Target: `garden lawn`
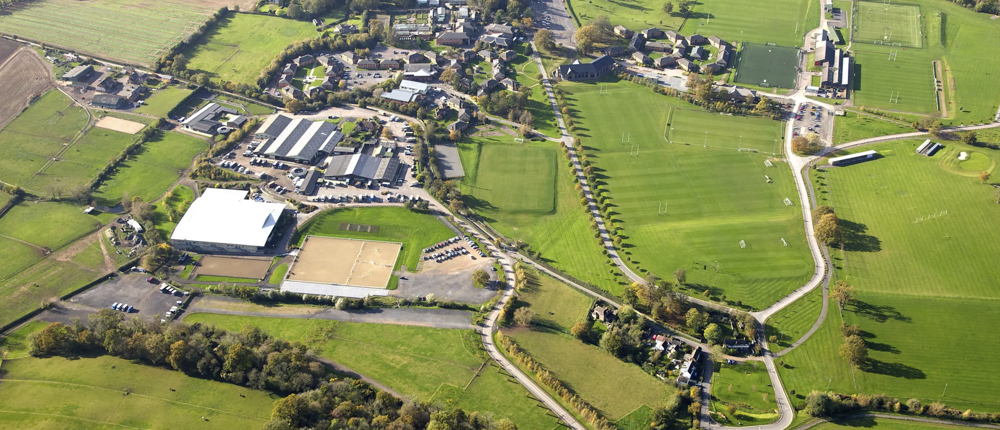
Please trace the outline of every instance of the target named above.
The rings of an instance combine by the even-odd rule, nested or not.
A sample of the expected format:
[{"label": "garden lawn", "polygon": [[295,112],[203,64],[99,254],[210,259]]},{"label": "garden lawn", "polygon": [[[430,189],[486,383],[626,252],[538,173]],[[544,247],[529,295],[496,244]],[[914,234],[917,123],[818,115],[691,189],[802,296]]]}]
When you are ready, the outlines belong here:
[{"label": "garden lawn", "polygon": [[837,145],[853,141],[867,138],[906,133],[910,133],[916,131],[912,127],[906,126],[890,121],[871,116],[858,114],[852,111],[846,111],[844,116],[835,116],[834,137],[833,145]]},{"label": "garden lawn", "polygon": [[77,106],[58,90],[52,90],[40,97],[5,127],[0,132],[0,181],[17,185],[23,185],[45,166],[48,160],[64,148],[86,125],[89,118],[85,110]]},{"label": "garden lawn", "polygon": [[[622,251],[627,262],[642,275],[647,271],[668,278],[679,268],[687,269],[688,294],[702,295],[706,290],[714,299],[725,295],[728,301],[759,308],[770,305],[807,281],[814,269],[805,238],[792,176],[786,164],[763,153],[772,147],[782,123],[772,122],[773,129],[761,126],[761,119],[692,112],[696,107],[628,82],[610,82],[610,96],[601,96],[595,83],[560,83],[574,115],[585,155],[592,158],[597,186],[606,189],[609,196],[611,225],[624,228]],[[691,145],[680,145],[682,132],[695,136],[708,131],[708,138],[724,133],[728,140],[719,139],[705,149],[695,137]],[[667,143],[666,132],[679,133],[673,144]],[[733,151],[738,147],[757,148],[761,153]],[[622,145],[622,133],[630,133],[630,144]],[[642,154],[637,157],[628,155],[636,144]],[[665,216],[657,212],[663,202],[668,206]],[[670,107],[675,107],[674,117],[668,122]],[[783,203],[786,198],[792,202],[791,207]],[[774,167],[763,164],[769,158]]]},{"label": "garden lawn", "polygon": [[217,27],[205,35],[204,42],[187,49],[183,52],[189,57],[188,69],[206,72],[214,80],[256,85],[256,80],[262,69],[266,67],[278,52],[294,42],[316,37],[315,27],[310,22],[260,15],[236,14],[220,21]]},{"label": "garden lawn", "polygon": [[[0,401],[4,406],[0,416],[0,428],[20,429],[47,428],[100,429],[117,427],[150,428],[186,428],[205,427],[205,419],[214,428],[259,428],[268,421],[277,395],[227,383],[193,378],[175,370],[138,364],[108,356],[93,358],[23,358],[4,361],[5,374],[0,389]],[[131,394],[122,396],[125,389]]]},{"label": "garden lawn", "polygon": [[[466,205],[474,210],[507,238],[520,239],[530,244],[532,250],[540,253],[541,260],[581,280],[595,285],[614,294],[620,294],[623,289],[614,273],[619,273],[602,254],[602,247],[594,236],[585,208],[581,206],[579,194],[574,188],[572,173],[557,144],[549,142],[526,142],[522,145],[514,144],[510,135],[487,137],[468,137],[458,144],[459,152],[466,175],[462,182]],[[548,194],[555,200],[546,206],[542,199],[528,200],[524,196],[541,196]],[[552,165],[545,164],[552,159]]]},{"label": "garden lawn", "polygon": [[712,373],[712,394],[713,400],[712,411],[729,415],[726,406],[730,404],[736,405],[737,411],[734,417],[729,417],[730,421],[724,424],[733,425],[742,422],[742,425],[755,425],[768,423],[777,419],[777,408],[774,398],[774,390],[769,386],[770,382],[764,363],[755,361],[750,361],[734,365],[716,363],[716,371]]},{"label": "garden lawn", "polygon": [[161,237],[165,240],[169,238],[180,219],[194,200],[194,191],[189,187],[185,185],[178,185],[162,200],[153,205],[153,212],[152,219]]},{"label": "garden lawn", "polygon": [[[425,401],[439,398],[438,392],[445,391],[449,400],[470,411],[492,412],[497,418],[510,418],[522,429],[551,430],[555,421],[518,384],[498,375],[496,369],[487,366],[474,382],[473,377],[487,359],[478,334],[471,330],[436,329],[426,327],[352,323],[332,321],[251,317],[209,314],[191,314],[185,321],[213,324],[223,328],[238,330],[245,324],[256,325],[273,337],[305,343],[318,355],[342,364],[403,394]],[[462,393],[471,380],[473,384]]]},{"label": "garden lawn", "polygon": [[[402,242],[401,258],[397,259],[396,270],[403,264],[408,268],[415,269],[424,248],[455,236],[456,234],[432,215],[412,211],[399,207],[383,207],[379,208],[332,209],[316,215],[300,227],[291,241],[300,247],[305,237],[309,235]],[[379,226],[379,231],[375,233],[341,230],[340,223],[350,223]]]},{"label": "garden lawn", "polygon": [[503,330],[512,339],[533,358],[610,420],[621,418],[643,405],[653,407],[660,406],[673,391],[673,387],[647,374],[637,366],[620,360],[596,346],[584,343],[570,336],[542,329]]},{"label": "garden lawn", "polygon": [[148,114],[163,118],[167,118],[171,112],[189,96],[194,91],[184,88],[174,86],[154,92],[151,96],[147,98],[142,106],[135,111],[141,113]]},{"label": "garden lawn", "polygon": [[777,342],[769,342],[769,348],[771,352],[779,352],[800,339],[812,326],[816,321],[820,314],[822,306],[822,289],[818,288],[784,308],[767,320],[765,325],[767,337],[777,336]]},{"label": "garden lawn", "polygon": [[[991,227],[1000,223],[993,188],[980,184],[974,173],[955,169],[950,163],[964,147],[954,142],[931,158],[918,155],[913,151],[923,140],[907,140],[862,148],[878,150],[881,158],[849,167],[821,169],[812,175],[823,203],[834,205],[845,232],[845,252],[833,252],[835,275],[856,288],[858,303],[846,306],[843,318],[849,324],[859,324],[869,347],[869,359],[852,375],[849,366],[835,353],[841,342],[839,331],[840,317],[834,305],[822,329],[803,345],[782,358],[791,367],[780,370],[788,388],[804,393],[829,386],[837,392],[883,393],[902,398],[917,397],[926,404],[937,400],[959,409],[1000,412],[1000,395],[993,388],[1000,382],[995,374],[979,370],[990,367],[1000,349],[1000,343],[981,341],[981,333],[968,327],[991,327],[1000,324],[1000,291],[992,287],[1000,274],[1000,268],[993,261],[999,250],[1000,232]],[[941,396],[947,382],[947,396]]]},{"label": "garden lawn", "polygon": [[[803,36],[809,31],[819,26],[820,16],[823,12],[819,4],[805,0],[778,0],[765,5],[749,0],[732,1],[718,0],[699,0],[692,13],[678,32],[686,36],[697,33],[706,37],[715,36],[734,44],[744,41],[755,43],[775,43],[782,46],[802,46]],[[646,27],[632,29],[638,31]]]},{"label": "garden lawn", "polygon": [[591,297],[555,279],[526,266],[526,272],[530,273],[531,279],[519,293],[518,304],[523,303],[538,314],[537,324],[545,327],[568,333],[575,323],[587,321],[587,313],[593,301]]},{"label": "garden lawn", "polygon": [[128,160],[120,164],[118,168],[98,189],[94,196],[102,205],[111,206],[117,205],[125,193],[133,197],[138,195],[146,202],[151,202],[160,198],[191,164],[194,158],[208,147],[206,142],[198,138],[174,132],[164,132],[152,138],[130,156]]}]

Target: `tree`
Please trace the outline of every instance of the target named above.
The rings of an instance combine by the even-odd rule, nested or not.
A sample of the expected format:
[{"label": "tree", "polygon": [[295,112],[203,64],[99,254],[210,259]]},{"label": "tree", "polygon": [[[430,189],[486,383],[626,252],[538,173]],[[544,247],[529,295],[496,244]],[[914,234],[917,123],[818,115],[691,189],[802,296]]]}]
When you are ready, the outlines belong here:
[{"label": "tree", "polygon": [[462,138],[461,137],[461,133],[458,129],[454,129],[449,132],[449,139],[453,141],[457,141]]},{"label": "tree", "polygon": [[620,307],[617,315],[622,323],[629,324],[636,318],[637,314],[635,310],[631,305],[625,305]]},{"label": "tree", "polygon": [[827,393],[817,391],[813,391],[806,397],[806,406],[805,410],[810,416],[817,417],[826,417],[831,415],[833,407],[833,401]]},{"label": "tree", "polygon": [[686,283],[686,270],[682,268],[675,270],[674,275],[675,279],[678,284],[683,285]]},{"label": "tree", "polygon": [[571,329],[571,334],[578,339],[582,341],[586,341],[589,336],[592,322],[577,322]]},{"label": "tree", "polygon": [[814,230],[817,240],[818,240],[828,245],[835,243],[840,242],[841,238],[841,228],[836,214],[831,213],[823,215],[815,225]]},{"label": "tree", "polygon": [[477,285],[481,287],[486,286],[490,279],[489,275],[484,269],[478,269],[473,272],[472,277],[473,282]]},{"label": "tree", "polygon": [[702,313],[696,308],[691,308],[686,314],[686,323],[688,327],[697,332],[707,323],[707,314]]},{"label": "tree", "polygon": [[977,142],[977,135],[975,131],[969,131],[961,135],[961,141],[965,144],[971,146],[976,146]]},{"label": "tree", "polygon": [[291,113],[296,113],[303,109],[305,106],[303,102],[299,100],[295,99],[289,99],[285,101],[285,108]]},{"label": "tree", "polygon": [[704,332],[704,336],[706,340],[710,345],[720,344],[722,340],[723,333],[720,327],[717,324],[713,323],[707,326]]},{"label": "tree", "polygon": [[839,352],[841,356],[848,360],[852,365],[859,366],[866,361],[868,352],[866,344],[863,338],[858,335],[846,337],[844,343],[840,348]]},{"label": "tree", "polygon": [[32,356],[39,357],[43,357],[51,355],[61,355],[67,353],[72,349],[73,341],[73,335],[68,327],[58,322],[50,324],[40,331],[29,336],[29,352]]},{"label": "tree", "polygon": [[170,345],[170,353],[168,359],[168,361],[175,370],[185,370],[185,361],[188,351],[187,344],[184,340],[180,340]]},{"label": "tree", "polygon": [[690,13],[691,9],[690,2],[689,0],[680,0],[678,10],[680,14],[686,16]]},{"label": "tree", "polygon": [[618,330],[611,328],[602,335],[600,342],[600,346],[612,355],[618,357],[625,345],[624,341],[620,335]]},{"label": "tree", "polygon": [[515,311],[514,316],[514,320],[517,325],[525,326],[529,326],[534,324],[537,317],[537,313],[528,307],[521,307]]},{"label": "tree", "polygon": [[853,303],[855,299],[854,294],[854,287],[849,285],[844,280],[840,280],[835,283],[834,287],[830,293],[830,296],[836,300],[841,311],[842,311],[847,304]]},{"label": "tree", "polygon": [[832,207],[825,205],[819,205],[811,212],[813,222],[818,222],[824,215],[834,213],[834,209]]},{"label": "tree", "polygon": [[453,213],[458,214],[464,214],[466,208],[465,208],[464,204],[460,199],[456,198],[457,199],[452,199],[449,203],[449,208]]},{"label": "tree", "polygon": [[552,52],[556,48],[556,44],[553,33],[547,29],[541,29],[536,32],[535,37],[535,42],[537,46],[546,51]]},{"label": "tree", "polygon": [[296,428],[306,421],[305,413],[308,413],[308,400],[295,394],[292,394],[284,398],[280,399],[276,402],[271,416],[272,420],[281,421],[287,421],[292,427]]},{"label": "tree", "polygon": [[991,176],[989,172],[983,171],[978,176],[979,180],[980,178],[981,183],[984,183],[989,180]]},{"label": "tree", "polygon": [[671,15],[674,9],[674,4],[671,2],[666,2],[663,6],[663,12],[669,15]]},{"label": "tree", "polygon": [[579,28],[576,33],[575,38],[578,47],[582,53],[589,54],[593,49],[594,45],[602,40],[603,38],[599,29],[595,25],[592,24],[586,25]]}]

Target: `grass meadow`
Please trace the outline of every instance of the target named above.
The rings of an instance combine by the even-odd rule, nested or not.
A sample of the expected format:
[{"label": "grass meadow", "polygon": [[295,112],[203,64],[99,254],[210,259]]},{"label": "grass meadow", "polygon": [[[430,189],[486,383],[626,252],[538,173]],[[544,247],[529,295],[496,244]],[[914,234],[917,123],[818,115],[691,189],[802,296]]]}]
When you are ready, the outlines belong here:
[{"label": "grass meadow", "polygon": [[207,144],[204,140],[179,133],[165,132],[153,137],[121,164],[97,190],[93,195],[101,205],[114,206],[119,203],[123,195],[139,196],[146,202],[152,202],[160,198],[191,164],[196,156],[207,149]]},{"label": "grass meadow", "polygon": [[870,116],[861,115],[852,111],[846,111],[844,116],[835,116],[834,137],[833,145],[837,145],[861,139],[905,133],[909,133],[915,131],[912,127],[906,126],[890,121],[885,120]]},{"label": "grass meadow", "polygon": [[[67,261],[60,261],[54,258],[45,258],[12,274],[0,280],[0,303],[4,304],[0,309],[0,326],[7,324],[36,309],[43,303],[73,291],[100,277],[103,273],[86,269],[78,264]],[[17,258],[26,258],[22,255],[12,255],[4,254],[5,261]]]},{"label": "grass meadow", "polygon": [[[771,158],[772,168],[763,163],[771,157],[762,152],[773,147],[781,125],[773,121],[770,131],[761,137],[760,119],[703,114],[687,115],[696,108],[629,82],[611,83],[609,95],[600,96],[597,85],[586,83],[560,83],[573,112],[584,151],[595,167],[597,185],[607,190],[610,197],[610,219],[624,230],[623,254],[633,268],[668,277],[681,267],[687,270],[688,294],[704,293],[760,308],[773,303],[806,281],[812,272],[812,263],[805,239],[793,180],[786,164]],[[709,138],[725,129],[729,135],[743,135],[742,146],[761,149],[762,153],[740,152],[733,150],[740,143],[728,142],[729,149],[703,148],[696,139],[693,145],[668,144],[665,134],[672,128],[695,135],[709,131]],[[639,145],[640,157],[629,156],[631,145]],[[630,145],[621,144],[621,134],[630,132]],[[667,215],[658,214],[658,204],[667,202]],[[675,117],[667,126],[670,108],[675,107]],[[791,199],[792,206],[785,206],[785,198]],[[741,240],[747,244],[746,249],[738,245]]]},{"label": "grass meadow", "polygon": [[95,217],[83,213],[83,208],[67,203],[23,201],[12,208],[0,219],[0,235],[31,243],[40,247],[45,247],[54,251],[99,228],[102,223]]},{"label": "grass meadow", "polygon": [[204,42],[188,49],[184,52],[190,59],[187,69],[207,72],[213,80],[222,80],[253,85],[262,69],[270,63],[276,53],[282,50],[291,43],[316,36],[315,27],[309,22],[259,15],[237,14],[221,20],[215,29],[207,33]]},{"label": "grass meadow", "polygon": [[765,322],[766,337],[777,336],[777,342],[769,342],[769,350],[776,353],[790,346],[804,335],[812,326],[820,314],[822,306],[822,289],[818,288],[781,310]]},{"label": "grass meadow", "polygon": [[143,105],[135,112],[152,115],[163,118],[167,118],[172,110],[184,101],[193,91],[188,89],[175,86],[159,90],[155,92],[145,100]]},{"label": "grass meadow", "polygon": [[[623,288],[614,274],[618,273],[601,253],[602,248],[589,226],[590,223],[572,179],[572,171],[557,145],[549,142],[526,142],[522,145],[514,144],[510,135],[490,137],[470,137],[459,143],[459,152],[466,175],[462,183],[466,204],[508,238],[520,239],[530,244],[532,250],[539,252],[541,260],[579,279],[593,284],[614,294],[620,294]],[[538,198],[524,200],[526,196],[536,196],[546,195],[545,200]]]},{"label": "grass meadow", "polygon": [[705,36],[716,36],[731,43],[744,41],[756,43],[775,43],[782,46],[802,46],[804,33],[819,26],[820,14],[823,13],[820,5],[814,2],[801,0],[779,0],[769,3],[765,6],[751,0],[698,0],[691,18],[687,19],[678,32],[684,35],[688,35],[696,33]]},{"label": "grass meadow", "polygon": [[187,322],[202,322],[229,329],[238,329],[245,324],[256,325],[272,336],[306,344],[318,355],[332,360],[380,382],[404,395],[413,396],[422,401],[437,401],[473,410],[491,412],[498,418],[511,418],[520,429],[550,430],[556,427],[556,420],[548,415],[546,409],[530,398],[522,386],[497,373],[497,368],[487,366],[479,371],[487,359],[478,334],[471,330],[434,329],[426,327],[352,323],[332,321],[250,317],[208,314],[193,314],[185,318]]},{"label": "grass meadow", "polygon": [[3,336],[0,339],[0,351],[6,351],[6,359],[10,360],[29,357],[29,348],[28,336],[45,328],[50,323],[42,321],[36,320],[27,323]]},{"label": "grass meadow", "polygon": [[838,420],[830,422],[824,422],[809,428],[819,430],[834,430],[863,428],[879,430],[920,430],[957,429],[964,428],[960,425],[950,425],[931,423],[918,422],[907,420],[897,420],[879,417],[864,417],[845,420]]},{"label": "grass meadow", "polygon": [[[403,264],[412,270],[416,268],[424,248],[455,236],[456,234],[432,215],[415,212],[399,207],[376,208],[336,209],[328,210],[316,215],[300,227],[291,241],[300,246],[307,235],[388,241],[403,243],[396,270]],[[341,230],[340,223],[349,223],[379,226],[378,233]]]},{"label": "grass meadow", "polygon": [[[194,200],[194,191],[189,187],[185,185],[178,185],[166,195],[164,199],[153,205],[153,212],[152,219],[156,228],[165,241],[169,238],[180,219]],[[172,219],[168,207],[172,208],[176,212],[176,216]]]},{"label": "grass meadow", "polygon": [[[607,16],[613,25],[623,25],[635,31],[651,27],[655,27],[665,30],[677,30],[684,22],[684,18],[675,10],[673,14],[667,14],[662,10],[663,4],[658,2],[647,0],[632,2],[621,2],[605,0],[572,0],[567,2],[570,13],[575,15],[581,24],[585,25],[595,18],[601,15]],[[698,6],[694,6],[695,11],[691,16],[698,16]],[[701,4],[695,1],[695,5]]]},{"label": "grass meadow", "polygon": [[[841,317],[834,303],[823,327],[809,341],[782,358],[789,367],[780,370],[788,388],[804,393],[829,386],[839,392],[884,393],[902,398],[917,397],[926,403],[940,401],[956,408],[1000,412],[1000,397],[994,389],[998,379],[987,370],[1000,350],[998,343],[985,341],[978,331],[969,327],[991,327],[1000,324],[1000,315],[996,311],[1000,293],[995,287],[1000,269],[991,259],[997,254],[998,233],[994,227],[1000,221],[992,188],[980,184],[973,171],[964,171],[953,162],[959,150],[968,150],[955,142],[929,159],[913,152],[922,139],[875,145],[882,158],[845,168],[820,169],[812,174],[821,202],[835,207],[845,230],[845,252],[833,252],[835,275],[856,288],[858,303],[847,306]],[[836,353],[841,341],[838,327],[841,321],[860,325],[869,347],[869,360],[854,372]],[[992,150],[987,156],[997,159]]]},{"label": "grass meadow", "polygon": [[535,310],[538,314],[537,324],[553,330],[569,333],[574,324],[587,321],[587,313],[593,301],[591,297],[564,284],[553,278],[527,268],[533,274],[532,279],[519,293],[518,302]]},{"label": "grass meadow", "polygon": [[75,187],[89,185],[101,170],[126,147],[133,142],[136,137],[128,134],[96,127],[90,127],[87,132],[63,152],[57,161],[52,162],[40,171],[25,184],[25,188],[51,194],[52,189],[70,190]]},{"label": "grass meadow", "polygon": [[774,399],[774,390],[770,386],[770,381],[763,362],[749,361],[734,365],[716,363],[716,370],[712,374],[712,411],[728,415],[726,407],[731,404],[736,406],[737,412],[724,424],[754,425],[770,423],[777,419],[777,406]]},{"label": "grass meadow", "polygon": [[[129,361],[108,356],[94,358],[22,358],[3,361],[5,373],[0,383],[0,404],[4,405],[0,414],[0,429],[108,429],[117,427],[140,428],[185,428],[206,427],[232,429],[262,427],[269,419],[276,395],[226,383],[189,377],[180,372],[157,367],[134,364]],[[126,390],[131,394],[123,397]]]},{"label": "grass meadow", "polygon": [[0,15],[0,28],[4,33],[33,39],[57,47],[127,62],[149,65],[205,22],[209,16],[217,10],[210,5],[201,5],[197,2],[174,0],[151,1],[147,0],[105,0],[97,2],[80,2],[69,0],[47,0],[21,3]]},{"label": "grass meadow", "polygon": [[54,156],[86,126],[89,118],[85,110],[77,106],[58,90],[52,90],[40,97],[5,127],[0,132],[0,181],[17,185],[23,185],[45,166],[49,158]]}]

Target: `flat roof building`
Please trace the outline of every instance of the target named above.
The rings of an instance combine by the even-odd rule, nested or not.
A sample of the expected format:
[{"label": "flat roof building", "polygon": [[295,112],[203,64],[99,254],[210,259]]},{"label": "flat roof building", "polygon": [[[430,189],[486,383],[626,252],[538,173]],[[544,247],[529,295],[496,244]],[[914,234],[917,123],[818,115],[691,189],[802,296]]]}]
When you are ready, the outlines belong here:
[{"label": "flat roof building", "polygon": [[834,166],[845,166],[873,159],[877,153],[875,150],[869,150],[863,152],[829,159],[829,163]]},{"label": "flat roof building", "polygon": [[378,182],[390,182],[395,180],[399,173],[400,163],[398,158],[382,158],[360,153],[347,155],[337,155],[332,157],[326,170],[325,177],[335,180],[350,180],[354,179],[371,180]]},{"label": "flat roof building", "polygon": [[[288,118],[288,120],[268,120],[254,136],[260,136],[264,141],[255,151],[257,156],[307,164],[315,163],[319,158],[331,154],[333,150],[344,138],[344,134],[337,130],[337,125],[324,121],[313,121],[305,118],[295,119]],[[284,123],[284,127],[279,126]]]},{"label": "flat roof building", "polygon": [[199,133],[209,135],[214,135],[218,133],[218,129],[223,125],[223,121],[227,123],[240,117],[239,113],[234,109],[228,107],[224,107],[216,103],[209,103],[185,120],[183,123],[185,129]]},{"label": "flat roof building", "polygon": [[285,210],[285,205],[280,203],[266,203],[247,200],[248,190],[229,190],[210,188],[204,191],[200,197],[193,202],[172,233],[170,241],[174,247],[186,251],[202,253],[259,253],[264,251],[280,233],[276,228]]}]

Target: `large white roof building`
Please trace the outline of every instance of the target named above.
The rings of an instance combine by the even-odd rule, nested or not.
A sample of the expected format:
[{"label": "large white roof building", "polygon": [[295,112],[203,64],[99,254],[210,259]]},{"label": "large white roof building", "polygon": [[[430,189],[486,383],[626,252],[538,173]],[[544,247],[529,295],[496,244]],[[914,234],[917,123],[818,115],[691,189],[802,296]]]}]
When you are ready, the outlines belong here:
[{"label": "large white roof building", "polygon": [[285,204],[258,202],[246,199],[248,191],[209,188],[205,190],[199,198],[194,201],[174,230],[170,240],[175,248],[202,253],[222,252],[227,253],[255,253],[263,251],[267,244],[277,232],[276,227],[285,208]]}]

